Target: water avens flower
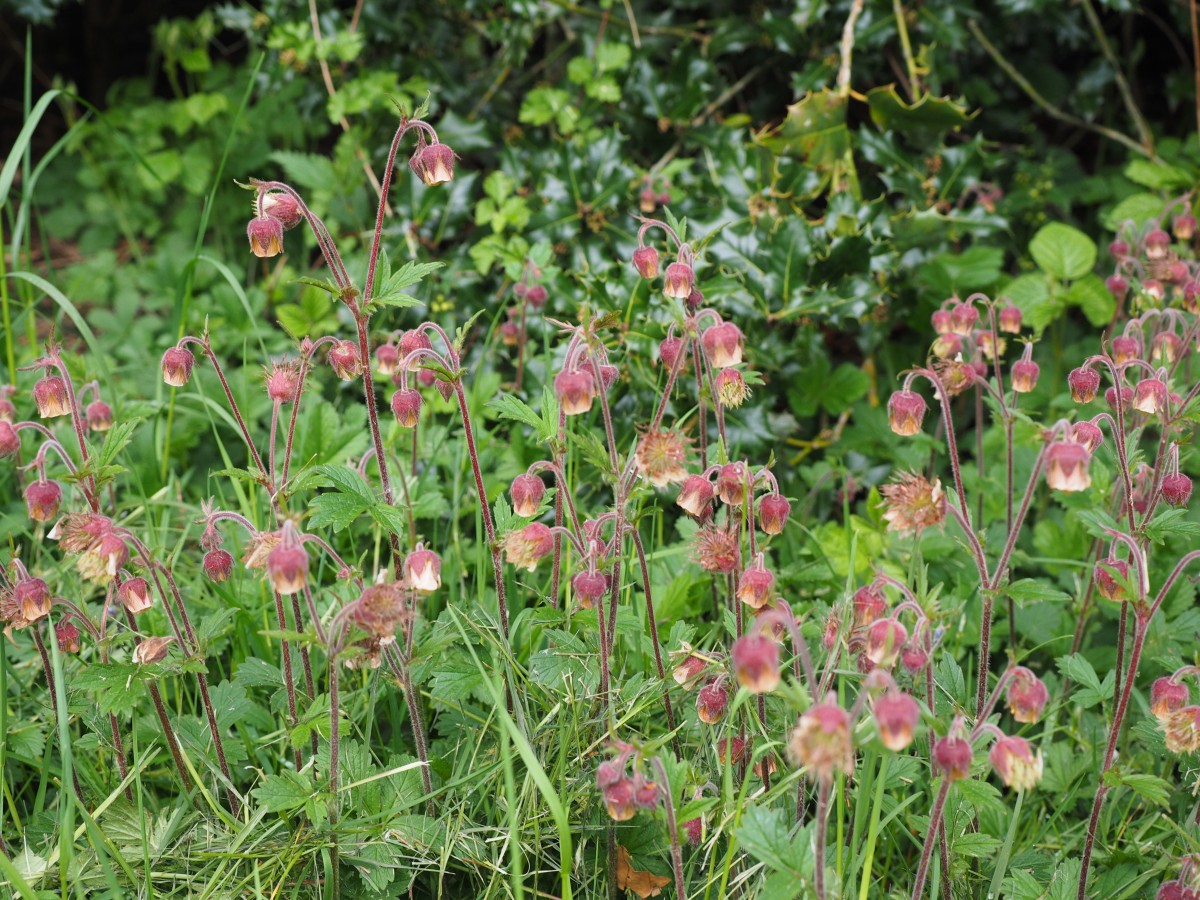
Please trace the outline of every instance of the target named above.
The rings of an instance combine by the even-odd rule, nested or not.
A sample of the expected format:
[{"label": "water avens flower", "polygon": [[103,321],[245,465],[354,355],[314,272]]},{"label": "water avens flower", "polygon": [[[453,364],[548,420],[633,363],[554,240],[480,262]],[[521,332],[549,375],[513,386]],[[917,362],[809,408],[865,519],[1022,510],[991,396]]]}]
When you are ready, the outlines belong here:
[{"label": "water avens flower", "polygon": [[836,773],[851,775],[854,769],[854,751],[851,736],[851,723],[848,713],[829,699],[811,707],[801,716],[797,725],[791,733],[787,747],[789,757],[796,766],[809,768],[820,781],[831,782]]}]

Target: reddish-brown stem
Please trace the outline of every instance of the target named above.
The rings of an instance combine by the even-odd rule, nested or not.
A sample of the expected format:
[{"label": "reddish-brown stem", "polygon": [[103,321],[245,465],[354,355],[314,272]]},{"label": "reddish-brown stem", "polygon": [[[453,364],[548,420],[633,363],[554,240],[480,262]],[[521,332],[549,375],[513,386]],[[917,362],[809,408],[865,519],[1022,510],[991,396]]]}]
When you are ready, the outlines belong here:
[{"label": "reddish-brown stem", "polygon": [[673,791],[664,766],[658,757],[653,757],[650,762],[662,787],[669,835],[670,839],[672,864],[677,897],[683,900],[686,896],[683,874],[683,863],[674,803]]},{"label": "reddish-brown stem", "polygon": [[422,783],[427,796],[426,802],[427,814],[431,816],[435,815],[433,792],[424,724],[418,693],[411,680],[411,671],[404,656],[394,644],[387,653],[389,666],[402,687],[413,732],[414,743],[418,758],[422,764],[421,769]]},{"label": "reddish-brown stem", "polygon": [[939,790],[931,810],[928,829],[924,843],[912,894],[912,900],[920,900],[928,873],[933,847],[937,838],[951,781],[948,777],[943,776]]},{"label": "reddish-brown stem", "polygon": [[[183,760],[178,741],[160,693],[157,682],[148,680],[147,685],[166,741],[185,791],[191,793],[193,785]],[[125,617],[130,631],[136,634],[135,620],[132,614],[126,610]],[[139,638],[136,645],[143,643]]]},{"label": "reddish-brown stem", "polygon": [[203,340],[192,336],[186,336],[179,341],[180,348],[191,342],[198,345],[211,362],[217,375],[228,402],[231,411],[239,428],[252,459],[264,479],[269,479],[269,474],[251,437],[248,428],[237,403],[233,396],[231,389],[219,361],[209,345],[207,339]]},{"label": "reddish-brown stem", "polygon": [[[647,559],[639,530],[634,524],[629,529],[638,557],[645,597],[649,629],[652,640],[657,673],[660,680],[665,682],[666,676],[662,658],[655,613],[653,605]],[[669,731],[675,732],[675,726],[669,691],[664,690],[663,698]],[[679,752],[678,735],[674,735],[672,741],[677,757],[682,756]]]},{"label": "reddish-brown stem", "polygon": [[819,780],[816,819],[816,836],[815,843],[814,876],[815,888],[817,900],[825,900],[825,857],[828,810],[831,788],[830,780],[823,778]]}]

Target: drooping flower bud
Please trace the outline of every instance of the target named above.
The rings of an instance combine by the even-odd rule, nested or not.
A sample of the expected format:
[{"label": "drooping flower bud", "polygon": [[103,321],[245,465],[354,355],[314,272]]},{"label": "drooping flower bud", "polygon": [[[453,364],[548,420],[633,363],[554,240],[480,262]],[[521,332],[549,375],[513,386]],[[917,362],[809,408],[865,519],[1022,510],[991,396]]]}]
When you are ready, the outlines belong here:
[{"label": "drooping flower bud", "polygon": [[966,740],[957,736],[948,736],[934,741],[932,755],[935,768],[946,777],[953,781],[961,780],[969,776],[970,768],[973,757],[971,744]]},{"label": "drooping flower bud", "polygon": [[946,335],[952,333],[954,328],[952,315],[949,309],[938,309],[933,312],[931,316],[931,324],[936,334],[941,335]]},{"label": "drooping flower bud", "polygon": [[928,665],[929,659],[928,654],[922,649],[910,642],[902,651],[901,656],[901,664],[907,673],[914,675],[921,671]]},{"label": "drooping flower bud", "polygon": [[69,620],[63,620],[54,625],[55,636],[59,651],[68,654],[76,654],[80,652],[81,648],[80,632],[77,626]]},{"label": "drooping flower bud", "polygon": [[17,616],[27,625],[45,618],[51,611],[53,600],[45,580],[38,578],[24,578],[15,584],[12,591],[13,603],[17,612]]},{"label": "drooping flower bud", "polygon": [[1104,436],[1102,430],[1092,421],[1085,420],[1075,423],[1072,427],[1071,435],[1074,440],[1084,446],[1089,453],[1094,453],[1096,449],[1104,443]]},{"label": "drooping flower bud", "polygon": [[1130,248],[1128,243],[1124,240],[1116,239],[1108,244],[1108,251],[1113,258],[1119,263],[1130,256]]},{"label": "drooping flower bud", "polygon": [[759,528],[768,535],[778,535],[782,532],[790,515],[791,507],[789,501],[777,492],[771,492],[763,496],[759,503]]},{"label": "drooping flower bud", "polygon": [[182,387],[188,383],[195,363],[195,358],[191,352],[183,347],[176,346],[168,349],[164,354],[161,363],[161,369],[165,383],[174,387]]},{"label": "drooping flower bud", "polygon": [[136,577],[125,580],[121,583],[117,591],[118,599],[126,610],[133,615],[137,615],[152,607],[153,601],[148,582],[143,577]]},{"label": "drooping flower bud", "polygon": [[991,764],[1005,785],[1018,791],[1028,790],[1036,786],[1041,779],[1043,771],[1043,761],[1041,751],[1033,751],[1028,741],[1023,738],[1014,736],[1005,736],[997,739],[989,754]]},{"label": "drooping flower bud", "polygon": [[1029,393],[1035,389],[1040,371],[1038,364],[1030,359],[1019,359],[1013,363],[1011,371],[1011,381],[1012,389],[1017,393]]},{"label": "drooping flower bud", "polygon": [[423,401],[420,393],[414,389],[402,388],[394,393],[391,399],[390,405],[399,425],[404,428],[413,428],[418,425]]},{"label": "drooping flower bud", "polygon": [[1192,480],[1182,473],[1173,473],[1164,477],[1161,488],[1164,501],[1174,507],[1183,507],[1188,504],[1192,491]]},{"label": "drooping flower bud", "polygon": [[953,306],[950,311],[954,333],[963,336],[969,336],[979,322],[979,313],[972,303],[967,303],[959,303]]},{"label": "drooping flower bud", "polygon": [[545,495],[545,485],[541,478],[528,473],[522,473],[513,480],[510,489],[510,495],[515,513],[522,517],[531,517],[535,515]]},{"label": "drooping flower bud", "polygon": [[1100,383],[1100,373],[1092,368],[1079,367],[1071,371],[1068,376],[1068,384],[1073,400],[1078,403],[1089,403],[1096,397]]},{"label": "drooping flower bud", "polygon": [[410,160],[410,168],[429,186],[450,182],[454,176],[455,153],[447,144],[437,142],[425,145],[423,140]]},{"label": "drooping flower bud", "polygon": [[1005,333],[1016,334],[1020,333],[1023,320],[1022,311],[1016,306],[1011,305],[1003,307],[998,313],[999,331]]},{"label": "drooping flower bud", "polygon": [[908,694],[892,689],[873,701],[873,713],[880,740],[887,749],[897,752],[905,749],[913,742],[915,730],[920,720],[920,709],[918,703]]},{"label": "drooping flower bud", "polygon": [[705,831],[704,820],[698,817],[686,821],[681,824],[681,827],[684,832],[689,845],[694,848],[699,846],[703,842]]},{"label": "drooping flower bud", "polygon": [[1128,281],[1119,274],[1115,274],[1108,276],[1105,280],[1105,287],[1114,298],[1119,302],[1123,301],[1127,297],[1130,285]]},{"label": "drooping flower bud", "polygon": [[527,302],[535,309],[539,309],[544,306],[548,299],[548,292],[545,286],[541,284],[534,284],[529,286],[526,295]]},{"label": "drooping flower bud", "polygon": [[1177,359],[1182,351],[1183,343],[1182,339],[1172,332],[1162,332],[1153,339],[1151,350],[1151,360],[1169,365]]},{"label": "drooping flower bud", "polygon": [[564,369],[555,376],[553,384],[555,393],[563,412],[567,415],[578,415],[588,412],[591,408],[596,389],[593,376],[587,369]]},{"label": "drooping flower bud", "polygon": [[581,608],[586,609],[592,609],[597,601],[604,597],[609,590],[609,579],[599,571],[583,570],[572,577],[572,588]]},{"label": "drooping flower bud", "polygon": [[439,555],[419,544],[417,548],[408,554],[404,561],[404,571],[408,586],[419,593],[431,593],[437,590],[441,585],[441,561]]},{"label": "drooping flower bud", "polygon": [[619,756],[618,758],[604,761],[598,765],[596,775],[596,785],[598,789],[602,790],[618,782],[625,776],[625,759]]},{"label": "drooping flower bud", "polygon": [[1141,379],[1135,387],[1132,405],[1134,409],[1149,415],[1154,415],[1160,411],[1166,411],[1168,400],[1168,389],[1165,383],[1157,377]]},{"label": "drooping flower bud", "polygon": [[1046,481],[1052,489],[1068,492],[1076,492],[1088,489],[1091,483],[1088,467],[1091,455],[1083,445],[1073,440],[1062,440],[1054,443],[1046,450]]},{"label": "drooping flower bud", "polygon": [[632,263],[641,277],[647,279],[652,279],[657,276],[659,268],[659,255],[657,250],[650,246],[642,246],[635,250],[632,257]]},{"label": "drooping flower bud", "polygon": [[1110,556],[1097,562],[1094,568],[1094,578],[1097,589],[1104,598],[1116,602],[1122,602],[1130,597],[1125,585],[1129,578],[1130,568],[1128,561]]},{"label": "drooping flower bud", "polygon": [[1170,236],[1160,228],[1155,227],[1145,236],[1144,243],[1145,254],[1148,260],[1156,260],[1163,259],[1166,255],[1171,242]]},{"label": "drooping flower bud", "polygon": [[538,562],[553,551],[553,535],[545,524],[534,522],[520,529],[510,532],[505,539],[504,546],[508,561],[516,567],[534,571]]},{"label": "drooping flower bud", "polygon": [[701,345],[711,364],[716,368],[726,368],[738,365],[742,360],[743,334],[733,322],[725,321],[707,328],[701,335]]},{"label": "drooping flower bud", "polygon": [[701,688],[697,695],[696,708],[699,719],[706,724],[717,724],[724,717],[728,702],[728,693],[724,687],[714,681]]},{"label": "drooping flower bud", "polygon": [[927,408],[926,403],[922,396],[910,390],[901,390],[892,394],[888,401],[888,409],[889,423],[892,431],[899,436],[911,436],[920,433],[924,416]]},{"label": "drooping flower bud", "polygon": [[714,493],[714,489],[709,479],[701,475],[689,475],[683,483],[676,503],[690,515],[696,518],[702,518],[710,511]]},{"label": "drooping flower bud", "polygon": [[739,580],[737,591],[738,600],[754,609],[762,609],[769,603],[775,580],[774,575],[763,565],[761,554],[754,564],[743,572]]},{"label": "drooping flower bud", "polygon": [[291,194],[282,191],[265,193],[261,196],[261,208],[264,214],[278,220],[281,224],[284,230],[289,230],[303,221],[303,213],[296,199]]},{"label": "drooping flower bud", "polygon": [[384,343],[377,346],[374,353],[377,371],[384,375],[391,375],[397,371],[399,363],[399,350],[397,346],[391,343]]},{"label": "drooping flower bud", "polygon": [[10,422],[0,420],[0,459],[14,454],[18,452],[20,448],[20,440],[18,432]]},{"label": "drooping flower bud", "polygon": [[166,657],[171,645],[174,641],[174,637],[148,637],[141,641],[134,650],[133,657],[133,662],[138,665],[149,665],[161,661]]},{"label": "drooping flower bud", "polygon": [[49,375],[37,381],[33,389],[33,397],[41,418],[51,418],[63,416],[70,414],[71,410],[67,388],[65,381],[60,375]]},{"label": "drooping flower bud", "polygon": [[[419,350],[432,350],[432,344],[428,336],[422,331],[418,329],[413,329],[403,333],[400,337],[399,342],[400,362],[403,364],[409,355]],[[410,369],[420,365],[419,360],[414,360],[407,365]]]},{"label": "drooping flower bud", "polygon": [[214,548],[205,554],[202,563],[203,571],[208,578],[215,583],[225,582],[231,575],[234,561],[232,555],[226,550],[219,548]]},{"label": "drooping flower bud", "polygon": [[341,340],[330,349],[328,355],[328,362],[338,378],[344,381],[351,381],[362,374],[362,367],[358,347],[351,340]]},{"label": "drooping flower bud", "polygon": [[30,483],[26,488],[24,495],[30,520],[45,522],[53,520],[57,515],[63,497],[62,490],[57,482],[42,479]]},{"label": "drooping flower bud", "polygon": [[854,769],[854,752],[851,735],[851,723],[848,713],[830,699],[811,707],[801,716],[797,725],[790,735],[787,747],[789,756],[795,765],[809,768],[819,780],[827,783],[832,781],[836,773],[851,775]]},{"label": "drooping flower bud", "polygon": [[1176,681],[1171,677],[1166,676],[1156,679],[1152,686],[1150,696],[1151,713],[1161,721],[1166,719],[1173,713],[1183,708],[1189,700],[1189,690],[1185,683]]},{"label": "drooping flower bud", "polygon": [[1121,366],[1139,357],[1141,352],[1141,340],[1134,335],[1119,335],[1112,338],[1110,343],[1113,360],[1117,366]]},{"label": "drooping flower bud", "polygon": [[766,635],[756,632],[750,632],[737,639],[734,643],[731,652],[731,661],[737,681],[752,694],[770,693],[780,684],[780,653],[778,643]]},{"label": "drooping flower bud", "polygon": [[274,590],[285,596],[301,592],[306,582],[309,560],[293,524],[289,521],[284,524],[279,543],[267,554],[267,570]]},{"label": "drooping flower bud", "polygon": [[874,622],[868,627],[865,642],[865,652],[867,657],[874,665],[884,668],[891,668],[898,659],[901,650],[908,640],[908,631],[899,620],[891,617],[885,617]]},{"label": "drooping flower bud", "polygon": [[692,266],[678,259],[665,267],[663,292],[665,296],[678,299],[687,299],[691,293],[694,285],[695,275]]},{"label": "drooping flower bud", "polygon": [[728,505],[740,505],[744,500],[747,487],[746,480],[747,474],[745,465],[740,462],[733,462],[721,466],[717,474],[715,489],[719,498]]},{"label": "drooping flower bud", "polygon": [[690,651],[690,647],[685,645],[686,654],[673,669],[672,676],[676,683],[686,689],[690,689],[698,678],[711,666],[710,660]]},{"label": "drooping flower bud", "polygon": [[1025,667],[1017,667],[1010,678],[1007,689],[1007,704],[1010,712],[1015,720],[1022,723],[1036,723],[1040,718],[1049,699],[1049,692],[1045,685],[1035,674]]},{"label": "drooping flower bud", "polygon": [[637,811],[635,786],[631,778],[623,777],[603,790],[603,796],[609,816],[615,821],[626,821],[634,817]]},{"label": "drooping flower bud", "polygon": [[674,336],[669,336],[660,343],[659,350],[660,363],[669,370],[682,366],[683,360],[679,358],[686,353],[686,342],[681,338]]},{"label": "drooping flower bud", "polygon": [[1197,221],[1195,217],[1189,213],[1184,213],[1175,217],[1172,224],[1172,230],[1176,239],[1180,241],[1189,241],[1195,234],[1197,225]]},{"label": "drooping flower bud", "polygon": [[247,235],[252,253],[259,258],[273,258],[282,252],[284,227],[280,220],[270,215],[262,215],[251,219],[247,226]]},{"label": "drooping flower bud", "polygon": [[102,433],[110,429],[113,424],[113,413],[111,407],[99,398],[86,405],[85,417],[89,430]]}]

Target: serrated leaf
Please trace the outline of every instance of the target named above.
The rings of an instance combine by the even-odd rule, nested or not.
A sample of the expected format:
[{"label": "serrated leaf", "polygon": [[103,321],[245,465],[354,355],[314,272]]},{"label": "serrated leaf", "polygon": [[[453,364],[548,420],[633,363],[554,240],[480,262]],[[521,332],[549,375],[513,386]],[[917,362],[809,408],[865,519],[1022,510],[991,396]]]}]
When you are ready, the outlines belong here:
[{"label": "serrated leaf", "polygon": [[500,394],[487,401],[485,406],[495,412],[499,418],[520,422],[532,428],[540,434],[544,425],[543,418],[523,401],[511,394]]},{"label": "serrated leaf", "polygon": [[1096,263],[1097,249],[1091,238],[1074,227],[1058,222],[1051,222],[1040,228],[1029,243],[1029,251],[1034,260],[1043,271],[1063,280],[1078,279],[1091,272]]},{"label": "serrated leaf", "polygon": [[313,499],[309,505],[310,515],[307,526],[313,529],[330,528],[336,533],[342,531],[355,521],[361,514],[375,505],[373,502],[365,503],[359,498],[353,495],[334,493],[324,493]]},{"label": "serrated leaf", "polygon": [[347,466],[333,465],[326,464],[316,467],[317,471],[327,479],[341,493],[355,497],[365,504],[373,504],[376,500],[376,495],[361,474],[356,470]]},{"label": "serrated leaf", "polygon": [[940,98],[927,94],[910,103],[903,100],[897,92],[896,86],[892,84],[874,88],[866,93],[872,121],[882,130],[894,130],[926,139],[966,125],[977,113],[969,113],[965,107],[948,98]]},{"label": "serrated leaf", "polygon": [[1066,293],[1067,302],[1080,308],[1093,326],[1100,327],[1107,326],[1112,319],[1116,304],[1115,299],[1099,276],[1090,272],[1084,277],[1072,283]]},{"label": "serrated leaf", "polygon": [[1154,190],[1177,191],[1194,187],[1197,179],[1195,175],[1180,167],[1160,161],[1137,159],[1127,165],[1124,173],[1131,181]]},{"label": "serrated leaf", "polygon": [[1151,804],[1164,807],[1168,806],[1168,801],[1174,789],[1171,784],[1159,777],[1148,773],[1126,772],[1118,768],[1111,768],[1104,775],[1104,783],[1110,787],[1119,785],[1127,787]]},{"label": "serrated leaf", "polygon": [[1003,591],[1014,600],[1018,605],[1023,606],[1028,603],[1039,602],[1066,602],[1070,600],[1070,596],[1064,592],[1037,579],[1027,578],[1021,579],[1006,586]]},{"label": "serrated leaf", "polygon": [[229,629],[233,620],[240,610],[236,607],[225,607],[200,617],[196,630],[201,647],[206,647],[218,638],[224,635]]},{"label": "serrated leaf", "polygon": [[115,713],[120,714],[129,712],[136,707],[142,695],[142,668],[132,664],[112,663],[92,663],[73,673],[70,684],[71,690],[79,690],[91,697],[98,711],[103,714]]},{"label": "serrated leaf", "polygon": [[336,298],[341,296],[342,290],[337,284],[328,279],[318,279],[306,276],[302,276],[292,280],[292,284],[302,284],[308,286],[327,292]]},{"label": "serrated leaf", "polygon": [[751,804],[744,809],[739,827],[734,831],[734,835],[741,846],[753,857],[765,863],[772,869],[797,873],[801,872],[808,852],[807,845],[793,839],[783,809]]},{"label": "serrated leaf", "polygon": [[631,48],[626,43],[602,42],[595,47],[595,65],[602,72],[610,72],[624,69],[629,63],[631,56]]},{"label": "serrated leaf", "polygon": [[1134,222],[1135,228],[1162,215],[1165,203],[1161,196],[1149,193],[1136,193],[1125,198],[1118,203],[1104,216],[1104,224],[1110,231],[1116,231],[1127,222]]},{"label": "serrated leaf", "polygon": [[1169,537],[1177,536],[1194,538],[1200,534],[1200,523],[1187,519],[1187,510],[1179,507],[1174,509],[1165,509],[1158,513],[1146,527],[1145,533],[1155,544],[1164,544]]},{"label": "serrated leaf", "polygon": [[289,812],[302,808],[316,791],[310,775],[285,769],[278,774],[268,775],[261,784],[252,791],[256,799],[271,812]]}]

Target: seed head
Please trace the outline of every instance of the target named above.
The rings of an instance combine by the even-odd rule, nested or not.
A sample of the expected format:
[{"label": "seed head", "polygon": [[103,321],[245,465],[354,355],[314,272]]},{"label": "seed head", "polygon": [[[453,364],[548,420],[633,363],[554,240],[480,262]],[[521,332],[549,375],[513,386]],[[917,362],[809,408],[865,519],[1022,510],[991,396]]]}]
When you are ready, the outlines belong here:
[{"label": "seed head", "polygon": [[1174,753],[1190,753],[1200,749],[1200,705],[1183,707],[1159,719],[1160,727],[1163,731],[1167,749]]},{"label": "seed head", "polygon": [[286,361],[272,364],[270,368],[264,368],[264,377],[268,396],[273,402],[281,404],[294,403],[299,394],[301,385],[299,367],[295,361]]},{"label": "seed head", "polygon": [[[395,631],[405,616],[404,588],[399,582],[383,582],[367,586],[349,608],[349,616],[355,625],[379,641],[382,647],[394,640]],[[408,569],[406,560],[406,575]]]},{"label": "seed head", "polygon": [[732,574],[740,569],[740,542],[736,530],[720,527],[713,523],[699,528],[692,539],[692,550],[693,558],[705,571],[723,574]]},{"label": "seed head", "polygon": [[946,516],[947,502],[939,478],[931,482],[919,474],[901,472],[891,483],[881,487],[880,491],[885,505],[884,519],[888,524],[888,528],[901,534],[919,533],[926,527],[941,525]]},{"label": "seed head", "polygon": [[687,477],[687,439],[679,432],[667,430],[653,430],[645,433],[641,438],[636,449],[635,458],[638,473],[655,487],[662,487],[683,482]]}]

